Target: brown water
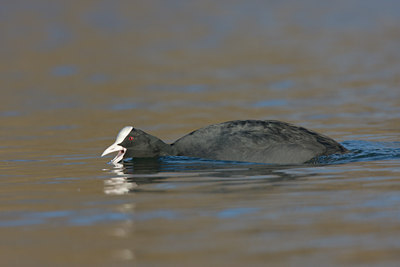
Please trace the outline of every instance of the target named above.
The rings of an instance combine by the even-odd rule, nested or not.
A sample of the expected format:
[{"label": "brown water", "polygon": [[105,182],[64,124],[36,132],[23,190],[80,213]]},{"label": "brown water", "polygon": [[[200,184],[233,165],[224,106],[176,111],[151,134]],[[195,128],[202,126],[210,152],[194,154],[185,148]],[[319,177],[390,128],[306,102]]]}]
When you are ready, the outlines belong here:
[{"label": "brown water", "polygon": [[[366,265],[399,266],[400,256],[400,1],[387,1],[139,1],[2,1],[0,8],[1,157],[0,162],[0,266],[287,266]],[[232,119],[276,119],[295,123],[331,136],[353,151],[350,155],[326,159],[318,166],[273,166],[254,164],[220,162],[173,157],[134,162],[122,168],[106,164],[109,159],[98,157],[112,142],[121,127],[132,124],[169,142],[199,127]]]}]

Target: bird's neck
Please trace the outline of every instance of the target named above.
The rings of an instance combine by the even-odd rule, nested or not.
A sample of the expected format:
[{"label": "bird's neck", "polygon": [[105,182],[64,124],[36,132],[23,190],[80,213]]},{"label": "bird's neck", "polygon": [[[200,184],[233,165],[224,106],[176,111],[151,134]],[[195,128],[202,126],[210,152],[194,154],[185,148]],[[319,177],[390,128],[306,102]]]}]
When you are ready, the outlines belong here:
[{"label": "bird's neck", "polygon": [[176,151],[175,151],[174,147],[169,144],[166,143],[159,139],[155,144],[156,145],[155,149],[159,151],[159,156],[172,156],[176,155]]}]

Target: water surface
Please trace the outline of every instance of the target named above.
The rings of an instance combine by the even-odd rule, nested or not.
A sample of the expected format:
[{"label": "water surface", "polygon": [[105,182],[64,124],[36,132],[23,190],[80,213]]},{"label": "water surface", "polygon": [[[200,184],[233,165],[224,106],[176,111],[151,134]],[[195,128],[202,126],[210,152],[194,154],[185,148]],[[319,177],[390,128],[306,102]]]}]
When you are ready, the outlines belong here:
[{"label": "water surface", "polygon": [[[255,2],[227,1],[158,1],[154,2],[76,1],[5,1],[0,8],[1,41],[0,52],[1,123],[0,140],[0,266],[273,266],[364,265],[397,266],[400,259],[400,121],[400,52],[400,5],[398,1],[301,1]],[[110,158],[99,158],[102,151],[112,143],[119,129],[126,125],[132,125],[170,142],[199,127],[234,119],[277,119],[303,126],[331,136],[352,151],[348,154],[323,158],[315,165],[285,166],[173,157],[127,162],[123,167],[106,164]]]}]

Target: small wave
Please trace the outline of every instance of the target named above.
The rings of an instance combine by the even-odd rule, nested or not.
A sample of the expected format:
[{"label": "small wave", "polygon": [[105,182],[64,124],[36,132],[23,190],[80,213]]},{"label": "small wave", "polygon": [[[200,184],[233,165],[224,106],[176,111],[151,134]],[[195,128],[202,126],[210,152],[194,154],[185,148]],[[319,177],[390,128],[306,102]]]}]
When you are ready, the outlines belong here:
[{"label": "small wave", "polygon": [[342,145],[346,147],[350,152],[345,154],[337,154],[326,156],[321,157],[317,160],[319,164],[341,164],[353,162],[369,161],[386,160],[391,160],[400,159],[400,142],[375,142],[355,140],[356,141],[348,141],[342,142]]}]

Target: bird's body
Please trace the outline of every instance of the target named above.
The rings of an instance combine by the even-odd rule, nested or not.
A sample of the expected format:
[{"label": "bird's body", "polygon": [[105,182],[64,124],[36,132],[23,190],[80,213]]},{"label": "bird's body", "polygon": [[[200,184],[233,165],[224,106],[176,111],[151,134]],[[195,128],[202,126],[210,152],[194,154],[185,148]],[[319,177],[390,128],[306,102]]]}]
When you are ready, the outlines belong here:
[{"label": "bird's body", "polygon": [[[296,164],[306,162],[320,156],[341,153],[346,153],[347,149],[332,139],[328,137],[307,129],[284,122],[272,120],[263,121],[261,120],[236,120],[207,126],[192,132],[184,136],[171,144],[167,144],[155,137],[132,127],[124,127],[126,133],[130,129],[129,133],[118,134],[117,140],[122,138],[126,135],[123,141],[115,145],[119,145],[126,150],[123,154],[123,158],[132,157],[151,157],[171,155],[172,156],[183,156],[194,157],[218,160],[239,161],[280,164]],[[106,150],[103,155],[111,152]]]},{"label": "bird's body", "polygon": [[332,139],[301,127],[298,127],[291,124],[278,121],[272,121],[246,120],[244,121],[232,121],[208,126],[195,131],[179,139],[171,145],[176,149],[178,155],[188,156],[220,160],[246,161],[268,163],[302,163],[318,156],[344,152],[346,150],[342,146]]}]

